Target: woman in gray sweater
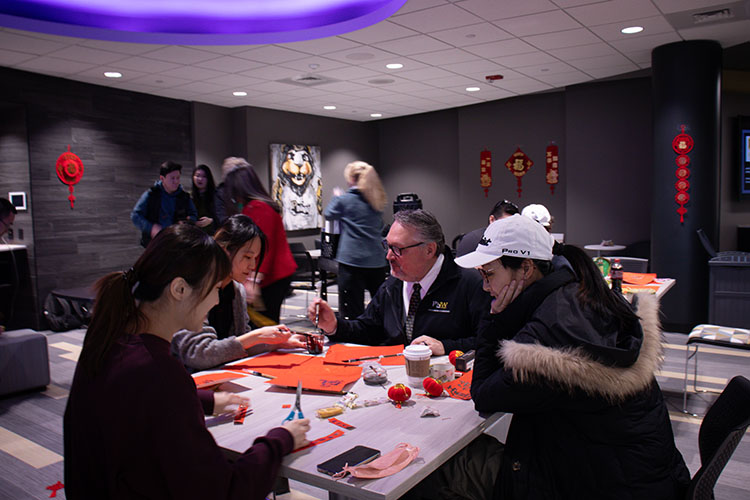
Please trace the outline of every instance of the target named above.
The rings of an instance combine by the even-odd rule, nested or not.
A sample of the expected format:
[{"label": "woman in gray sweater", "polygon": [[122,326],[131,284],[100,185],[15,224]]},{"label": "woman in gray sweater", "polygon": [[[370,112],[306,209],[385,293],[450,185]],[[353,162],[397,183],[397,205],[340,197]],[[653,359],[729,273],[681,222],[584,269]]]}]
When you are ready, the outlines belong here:
[{"label": "woman in gray sweater", "polygon": [[303,339],[295,335],[284,325],[267,326],[250,331],[245,289],[242,284],[252,273],[256,272],[262,261],[266,250],[265,236],[251,218],[245,215],[238,214],[227,219],[213,237],[225,251],[231,262],[231,274],[222,282],[219,294],[219,303],[209,311],[202,330],[198,331],[183,330],[174,335],[172,342],[172,351],[189,369],[200,370],[209,368],[254,354],[278,348],[300,348],[305,346]]}]

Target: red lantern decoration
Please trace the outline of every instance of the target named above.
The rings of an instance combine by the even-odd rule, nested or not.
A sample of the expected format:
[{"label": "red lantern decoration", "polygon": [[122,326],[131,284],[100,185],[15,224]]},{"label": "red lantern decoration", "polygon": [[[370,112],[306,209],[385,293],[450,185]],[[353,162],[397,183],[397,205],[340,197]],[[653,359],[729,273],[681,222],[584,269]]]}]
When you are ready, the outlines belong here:
[{"label": "red lantern decoration", "polygon": [[77,155],[70,152],[70,145],[68,145],[68,151],[59,156],[56,163],[56,171],[59,178],[63,183],[68,185],[69,189],[69,194],[68,199],[72,210],[74,207],[74,202],[76,198],[73,194],[74,188],[73,186],[81,180],[84,170],[83,163]]},{"label": "red lantern decoration", "polygon": [[465,353],[464,352],[459,350],[454,350],[449,353],[449,362],[453,365],[455,366],[455,362],[456,358],[461,356]]},{"label": "red lantern decoration", "polygon": [[399,383],[394,385],[388,389],[388,398],[395,403],[398,408],[400,408],[402,403],[410,399],[411,395],[411,389],[403,384]]},{"label": "red lantern decoration", "polygon": [[688,167],[690,163],[690,159],[687,153],[693,149],[694,141],[692,137],[685,132],[686,125],[681,125],[681,132],[673,139],[672,144],[673,149],[678,155],[675,160],[677,167],[675,174],[678,180],[675,183],[675,188],[677,192],[675,196],[675,201],[679,206],[676,211],[680,216],[680,222],[684,224],[684,216],[687,212],[685,206],[689,201],[690,197],[687,191],[690,186],[688,179],[690,175],[690,171]]},{"label": "red lantern decoration", "polygon": [[522,189],[522,178],[535,163],[518,147],[516,151],[512,154],[506,162],[505,165],[508,169],[517,179],[517,190],[519,198],[521,197]]},{"label": "red lantern decoration", "polygon": [[480,186],[484,189],[485,197],[488,197],[488,191],[492,184],[491,152],[485,149],[480,154]]},{"label": "red lantern decoration", "polygon": [[559,175],[558,171],[559,165],[559,161],[558,146],[552,143],[546,147],[546,153],[545,157],[546,161],[546,176],[545,178],[547,183],[550,187],[551,194],[554,195],[555,186],[559,180]]},{"label": "red lantern decoration", "polygon": [[432,377],[428,377],[423,380],[423,386],[428,395],[432,397],[437,397],[443,394],[443,385],[434,378]]}]

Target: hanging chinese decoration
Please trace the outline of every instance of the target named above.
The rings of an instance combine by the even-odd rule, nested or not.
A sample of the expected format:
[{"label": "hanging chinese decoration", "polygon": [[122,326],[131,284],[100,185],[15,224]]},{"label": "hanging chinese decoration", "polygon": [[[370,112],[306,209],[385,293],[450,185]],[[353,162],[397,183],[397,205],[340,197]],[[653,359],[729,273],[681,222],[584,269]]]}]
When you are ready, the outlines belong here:
[{"label": "hanging chinese decoration", "polygon": [[488,191],[492,184],[491,152],[485,149],[480,154],[480,186],[484,189],[485,197],[488,197]]},{"label": "hanging chinese decoration", "polygon": [[677,179],[675,186],[677,192],[674,199],[679,206],[676,211],[680,216],[680,223],[684,223],[684,216],[687,212],[685,206],[689,201],[690,197],[688,191],[690,185],[689,181],[690,171],[689,167],[690,161],[688,154],[693,148],[694,144],[693,138],[689,135],[685,133],[685,125],[681,125],[681,132],[673,138],[672,145],[673,149],[678,155],[675,160],[677,167],[675,172]]},{"label": "hanging chinese decoration", "polygon": [[518,197],[520,198],[522,193],[522,178],[528,171],[534,163],[519,147],[517,149],[509,158],[505,163],[505,165],[512,174],[516,177]]},{"label": "hanging chinese decoration", "polygon": [[551,194],[554,195],[555,186],[559,181],[559,175],[558,171],[559,165],[559,161],[558,146],[552,143],[546,147],[546,174],[545,178],[547,183],[550,187]]},{"label": "hanging chinese decoration", "polygon": [[69,194],[68,199],[72,210],[74,207],[75,197],[73,194],[74,190],[73,186],[81,180],[84,170],[83,164],[79,157],[70,151],[70,145],[68,145],[68,151],[61,154],[58,158],[56,164],[56,171],[60,180],[69,187]]}]

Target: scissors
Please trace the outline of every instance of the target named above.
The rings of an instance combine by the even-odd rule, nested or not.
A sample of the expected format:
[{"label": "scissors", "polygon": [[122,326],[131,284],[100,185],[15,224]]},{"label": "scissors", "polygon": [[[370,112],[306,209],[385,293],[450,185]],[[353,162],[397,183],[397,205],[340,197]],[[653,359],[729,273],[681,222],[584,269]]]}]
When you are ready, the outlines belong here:
[{"label": "scissors", "polygon": [[302,384],[300,379],[297,386],[295,405],[292,409],[289,414],[282,422],[282,424],[292,421],[294,418],[295,409],[297,412],[297,418],[301,419],[305,418],[301,409],[301,404]]}]

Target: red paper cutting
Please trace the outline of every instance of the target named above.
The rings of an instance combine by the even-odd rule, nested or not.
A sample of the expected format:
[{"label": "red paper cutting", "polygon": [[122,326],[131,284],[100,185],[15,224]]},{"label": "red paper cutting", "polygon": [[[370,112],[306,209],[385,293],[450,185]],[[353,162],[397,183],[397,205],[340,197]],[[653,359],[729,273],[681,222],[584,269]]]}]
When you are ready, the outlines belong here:
[{"label": "red paper cutting", "polygon": [[491,162],[492,164],[491,153],[489,150],[483,150],[480,154],[480,186],[484,189],[485,197],[488,197],[488,191],[492,184],[492,169]]},{"label": "red paper cutting", "polygon": [[675,196],[675,201],[679,206],[676,211],[680,216],[680,223],[684,223],[684,217],[687,212],[685,206],[689,201],[690,197],[688,191],[690,184],[687,179],[690,175],[690,171],[688,167],[690,163],[690,159],[687,154],[693,149],[694,143],[693,138],[685,132],[686,125],[681,125],[681,132],[673,139],[672,144],[673,149],[678,155],[675,160],[677,167],[675,174],[678,179],[675,183],[675,188],[677,192]]},{"label": "red paper cutting", "polygon": [[57,491],[64,488],[64,484],[62,482],[58,481],[54,484],[46,487],[45,489],[51,490],[51,493],[49,498],[53,498],[56,497]]},{"label": "red paper cutting", "polygon": [[546,174],[545,179],[550,188],[551,194],[554,195],[555,186],[559,181],[559,151],[558,146],[553,143],[546,148],[545,160],[546,162]]},{"label": "red paper cutting", "polygon": [[293,450],[292,454],[293,453],[304,450],[309,448],[329,441],[336,438],[340,437],[344,435],[344,430],[337,430],[332,433],[326,436],[317,439],[311,442],[307,445],[303,447]]},{"label": "red paper cutting", "polygon": [[470,390],[473,373],[473,370],[464,373],[461,377],[453,381],[443,384],[444,390],[453,398],[463,400],[471,400]]},{"label": "red paper cutting", "polygon": [[519,147],[509,158],[505,164],[506,168],[517,178],[517,190],[519,198],[521,197],[522,189],[522,178],[528,171],[534,163]]}]

